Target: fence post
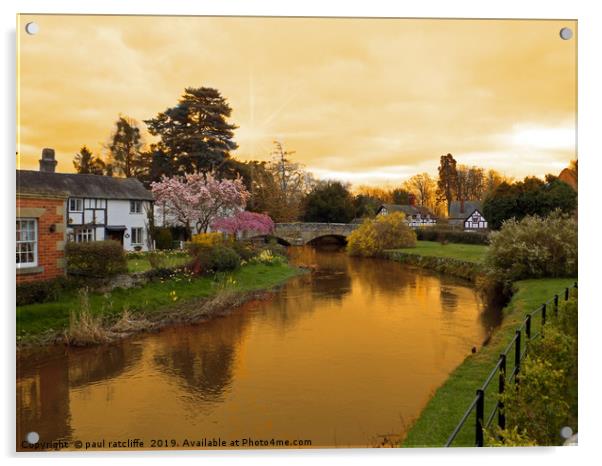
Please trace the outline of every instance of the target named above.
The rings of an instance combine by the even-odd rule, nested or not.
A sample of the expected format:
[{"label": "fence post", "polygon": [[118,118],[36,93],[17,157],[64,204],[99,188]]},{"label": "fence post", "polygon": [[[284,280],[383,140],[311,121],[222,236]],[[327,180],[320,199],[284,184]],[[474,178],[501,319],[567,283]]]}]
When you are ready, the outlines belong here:
[{"label": "fence post", "polygon": [[506,363],[506,354],[501,353],[500,358],[499,381],[499,386],[498,393],[500,397],[498,401],[498,425],[500,429],[505,429],[506,422],[504,410],[504,403],[501,397],[504,393],[505,389]]},{"label": "fence post", "polygon": [[544,303],[542,306],[542,332],[543,330],[543,326],[545,325],[546,321],[546,317],[547,305]]},{"label": "fence post", "polygon": [[526,333],[527,341],[529,341],[531,337],[531,318],[532,318],[531,314],[527,314],[526,319]]},{"label": "fence post", "polygon": [[565,301],[568,301],[569,297],[569,290],[568,286],[565,290]]},{"label": "fence post", "polygon": [[476,444],[477,447],[483,447],[484,443],[483,426],[484,428],[484,392],[481,388],[476,391],[477,396],[476,411],[476,430],[475,434]]},{"label": "fence post", "polygon": [[517,329],[516,333],[515,354],[515,384],[518,389],[519,378],[519,374],[521,362],[521,331]]},{"label": "fence post", "polygon": [[554,299],[554,309],[555,315],[557,318],[558,312],[559,297],[558,294],[555,294]]}]

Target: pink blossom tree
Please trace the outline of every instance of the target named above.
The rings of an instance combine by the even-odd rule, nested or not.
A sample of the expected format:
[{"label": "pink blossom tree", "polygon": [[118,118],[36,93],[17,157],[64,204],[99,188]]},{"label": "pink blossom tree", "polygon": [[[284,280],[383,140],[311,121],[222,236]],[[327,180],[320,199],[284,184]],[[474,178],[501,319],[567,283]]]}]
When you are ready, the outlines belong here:
[{"label": "pink blossom tree", "polygon": [[151,184],[151,188],[158,206],[164,210],[163,214],[169,221],[185,227],[190,235],[193,225],[198,232],[206,232],[213,220],[218,217],[222,217],[234,214],[243,210],[249,197],[249,194],[240,178],[233,180],[224,179],[219,181],[212,173],[194,173],[170,178],[163,176],[160,181]]},{"label": "pink blossom tree", "polygon": [[269,215],[246,211],[239,211],[234,215],[227,217],[216,218],[211,224],[211,228],[217,230],[236,236],[240,232],[254,232],[260,235],[264,235],[269,234],[273,231],[274,223]]}]

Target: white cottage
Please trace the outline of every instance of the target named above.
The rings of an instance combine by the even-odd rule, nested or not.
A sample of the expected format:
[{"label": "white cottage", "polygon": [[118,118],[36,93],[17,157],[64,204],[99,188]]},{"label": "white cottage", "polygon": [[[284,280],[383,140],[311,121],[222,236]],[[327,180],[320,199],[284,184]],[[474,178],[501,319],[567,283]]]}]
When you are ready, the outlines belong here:
[{"label": "white cottage", "polygon": [[488,229],[488,223],[481,210],[481,203],[477,201],[452,201],[450,205],[450,210],[448,223],[454,226],[463,228],[465,230],[484,230]]},{"label": "white cottage", "polygon": [[430,210],[425,207],[412,204],[403,205],[395,204],[382,204],[378,210],[376,215],[381,216],[396,212],[403,212],[406,217],[406,221],[411,228],[435,226],[437,222],[437,218]]},{"label": "white cottage", "polygon": [[145,188],[140,181],[134,178],[118,178],[98,175],[54,173],[54,164],[41,164],[40,171],[18,170],[19,185],[25,188],[30,187],[47,194],[62,193],[67,196],[65,208],[65,223],[67,240],[81,242],[111,239],[120,242],[126,250],[150,250],[151,244],[148,228],[148,211],[152,216],[153,202],[152,193]]}]

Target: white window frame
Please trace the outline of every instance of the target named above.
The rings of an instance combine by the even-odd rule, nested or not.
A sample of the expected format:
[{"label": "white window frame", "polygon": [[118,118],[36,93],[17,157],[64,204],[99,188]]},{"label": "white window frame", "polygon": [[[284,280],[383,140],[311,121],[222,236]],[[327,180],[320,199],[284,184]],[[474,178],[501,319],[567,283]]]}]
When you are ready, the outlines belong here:
[{"label": "white window frame", "polygon": [[142,201],[138,200],[131,200],[130,203],[130,214],[141,214],[143,209],[142,208]]},{"label": "white window frame", "polygon": [[[84,200],[81,198],[69,198],[69,212],[83,212],[84,206]],[[72,209],[72,205],[71,203],[75,201],[76,203],[76,207],[78,203],[80,205],[80,209],[79,210],[75,209]]]},{"label": "white window frame", "polygon": [[74,238],[75,242],[81,243],[82,242],[90,242],[94,241],[94,228],[89,228],[83,227],[85,228],[79,228],[75,229],[74,234]]},{"label": "white window frame", "polygon": [[24,268],[37,267],[38,265],[38,219],[34,218],[17,217],[16,220],[18,222],[33,222],[34,239],[25,241],[23,240],[17,240],[16,243],[17,244],[33,243],[33,262],[24,262],[16,263],[16,268],[19,269]]},{"label": "white window frame", "polygon": [[142,227],[132,227],[131,230],[131,244],[134,245],[143,245],[144,228]]}]

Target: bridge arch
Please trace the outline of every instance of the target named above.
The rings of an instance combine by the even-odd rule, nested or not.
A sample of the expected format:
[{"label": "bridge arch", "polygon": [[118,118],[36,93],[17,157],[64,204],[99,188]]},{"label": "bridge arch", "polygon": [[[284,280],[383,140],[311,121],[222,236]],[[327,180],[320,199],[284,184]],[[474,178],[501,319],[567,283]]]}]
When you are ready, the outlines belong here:
[{"label": "bridge arch", "polygon": [[317,236],[310,240],[305,244],[310,245],[315,245],[323,242],[327,244],[336,244],[343,245],[347,244],[347,238],[345,235],[337,234],[324,234],[326,235]]}]

